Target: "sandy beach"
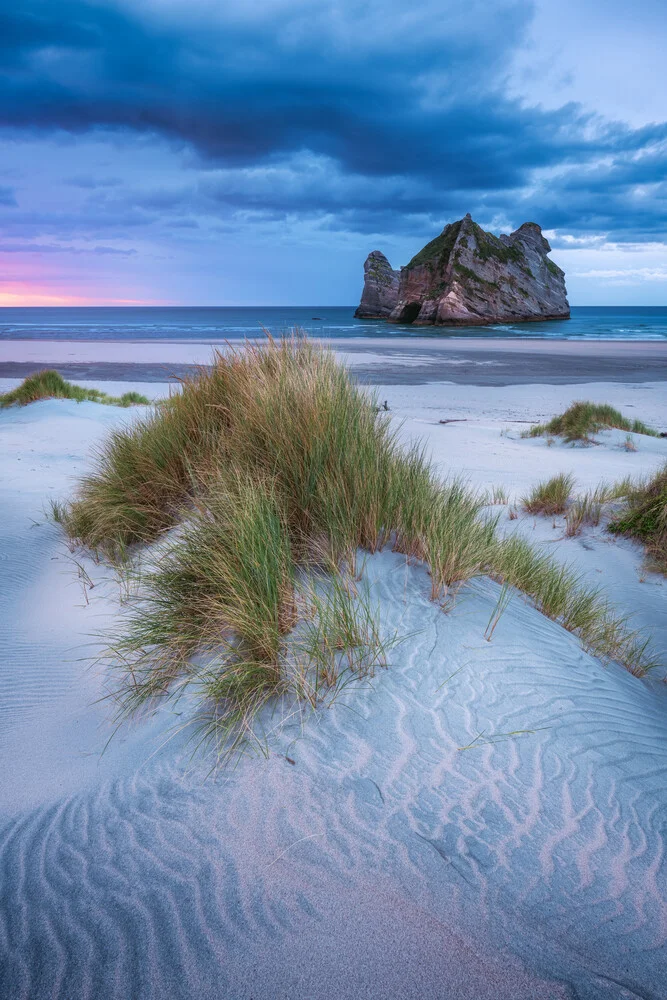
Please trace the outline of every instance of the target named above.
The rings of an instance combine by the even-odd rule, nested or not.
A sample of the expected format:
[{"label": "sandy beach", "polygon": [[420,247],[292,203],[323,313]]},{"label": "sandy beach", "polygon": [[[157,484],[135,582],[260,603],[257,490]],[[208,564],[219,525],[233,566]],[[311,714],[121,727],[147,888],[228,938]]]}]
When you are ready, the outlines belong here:
[{"label": "sandy beach", "polygon": [[146,0],[0,2],[0,1000],[667,1000],[667,1],[551,0]]},{"label": "sandy beach", "polygon": [[[439,335],[430,337],[330,338],[324,341],[361,381],[373,384],[419,385],[435,382],[497,387],[511,385],[575,385],[595,382],[642,383],[667,381],[667,341],[613,341],[539,340],[454,338]],[[66,378],[110,381],[161,382],[173,375],[184,376],[196,366],[209,364],[213,348],[224,351],[242,341],[149,341],[117,342],[110,341],[24,340],[0,341],[0,378],[23,378],[45,366],[56,366]]]},{"label": "sandy beach", "polygon": [[[503,531],[516,531],[576,568],[650,636],[661,666],[642,679],[586,653],[576,638],[514,594],[489,643],[483,636],[501,589],[486,577],[470,582],[447,614],[430,601],[427,570],[388,550],[366,559],[366,577],[386,630],[405,637],[372,680],[351,685],[331,708],[296,717],[267,716],[269,757],[249,754],[216,775],[186,741],[187,705],[137,720],[114,735],[102,668],[94,661],[123,596],[109,568],[70,548],[44,512],[50,500],[68,495],[109,430],[137,419],[142,411],[56,399],[0,411],[1,510],[0,671],[0,863],[2,872],[0,996],[15,998],[300,1000],[542,998],[662,998],[667,990],[667,873],[663,840],[667,813],[667,579],[645,568],[641,547],[598,526],[566,539],[563,517],[508,516],[531,485],[558,472],[573,472],[579,492],[605,481],[652,473],[667,461],[667,439],[634,435],[637,451],[625,451],[623,431],[600,432],[597,446],[585,448],[520,437],[528,425],[562,412],[577,398],[610,403],[627,415],[667,431],[667,344],[393,341],[334,345],[361,381],[371,382],[407,442],[422,439],[443,477],[460,474],[480,490],[503,485],[509,502],[495,507]],[[1,346],[0,392],[41,366],[56,366],[67,376],[112,393],[132,388],[156,400],[170,391],[165,373],[209,361],[209,345],[15,342]]]}]

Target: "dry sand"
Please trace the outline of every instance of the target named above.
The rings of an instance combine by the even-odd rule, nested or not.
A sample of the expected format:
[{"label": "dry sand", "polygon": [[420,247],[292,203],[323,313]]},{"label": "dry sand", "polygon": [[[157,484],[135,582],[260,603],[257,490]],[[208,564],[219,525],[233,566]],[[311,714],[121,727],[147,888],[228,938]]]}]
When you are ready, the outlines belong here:
[{"label": "dry sand", "polygon": [[[124,1000],[421,998],[661,998],[667,995],[667,886],[664,839],[667,822],[667,687],[660,678],[638,680],[616,665],[605,667],[583,651],[576,639],[514,596],[489,644],[482,636],[498,597],[498,586],[484,579],[467,586],[449,615],[430,604],[427,572],[388,552],[367,560],[367,575],[387,628],[409,636],[370,685],[351,687],[333,708],[278,730],[270,740],[270,758],[248,757],[213,781],[176,732],[188,719],[165,711],[122,730],[99,756],[112,731],[101,671],[91,665],[99,639],[118,614],[119,588],[105,569],[76,554],[94,586],[88,588],[55,526],[42,520],[47,499],[66,494],[108,428],[135,418],[136,412],[61,400],[0,412],[1,513],[0,814],[0,997]],[[667,400],[659,382],[653,385],[527,386],[485,389],[446,385],[381,387],[407,438],[424,436],[442,472],[465,472],[476,486],[502,483],[515,498],[540,477],[572,470],[582,488],[629,473],[650,472],[667,457],[667,441],[637,437],[638,452],[624,452],[614,431],[597,448],[577,449],[519,438],[520,421],[548,417],[578,397],[603,399],[648,422],[667,424]],[[511,522],[499,507],[507,529],[516,528],[576,565],[649,630],[667,665],[667,583],[643,570],[639,548],[596,529],[564,541],[561,523],[525,517]]]}]

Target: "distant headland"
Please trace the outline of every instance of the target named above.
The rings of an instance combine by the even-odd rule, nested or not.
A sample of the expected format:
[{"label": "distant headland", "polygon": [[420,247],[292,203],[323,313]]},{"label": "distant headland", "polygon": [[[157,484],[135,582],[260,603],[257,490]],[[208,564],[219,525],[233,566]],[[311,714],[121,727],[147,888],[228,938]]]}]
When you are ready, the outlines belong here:
[{"label": "distant headland", "polygon": [[394,270],[383,253],[377,250],[369,254],[364,265],[364,286],[360,304],[355,313],[355,317],[381,319],[402,324],[454,326],[569,319],[570,309],[566,293],[564,272],[547,256],[551,248],[539,225],[528,221],[509,235],[495,236],[485,231],[467,214],[463,219],[446,225],[441,234],[429,243],[400,271]]}]

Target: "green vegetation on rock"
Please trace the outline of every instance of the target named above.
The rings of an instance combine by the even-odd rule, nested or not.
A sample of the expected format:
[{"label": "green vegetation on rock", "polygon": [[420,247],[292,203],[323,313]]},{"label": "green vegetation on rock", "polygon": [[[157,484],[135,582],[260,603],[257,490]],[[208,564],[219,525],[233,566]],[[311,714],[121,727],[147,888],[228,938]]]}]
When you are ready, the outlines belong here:
[{"label": "green vegetation on rock", "polygon": [[502,263],[521,263],[526,259],[523,250],[516,244],[507,245],[492,234],[484,231],[477,223],[473,223],[477,246],[474,253],[477,258],[483,261],[495,259]]},{"label": "green vegetation on rock", "polygon": [[472,270],[464,265],[457,263],[455,267],[456,272],[462,277],[479,285],[494,290],[498,290],[500,286],[497,282],[489,281],[479,276]]},{"label": "green vegetation on rock", "polygon": [[407,265],[408,269],[426,265],[432,268],[437,265],[442,271],[446,267],[460,231],[462,222],[447,225],[442,233],[428,244],[417,254],[411,260]]},{"label": "green vegetation on rock", "polygon": [[382,264],[378,262],[372,262],[368,268],[368,273],[374,277],[377,283],[387,287],[391,286],[393,279],[393,274],[388,263]]}]

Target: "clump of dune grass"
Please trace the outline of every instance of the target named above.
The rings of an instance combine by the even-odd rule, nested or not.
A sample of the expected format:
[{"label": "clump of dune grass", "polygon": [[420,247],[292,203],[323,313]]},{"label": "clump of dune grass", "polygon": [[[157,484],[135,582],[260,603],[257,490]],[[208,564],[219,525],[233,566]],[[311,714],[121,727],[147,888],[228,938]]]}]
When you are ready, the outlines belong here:
[{"label": "clump of dune grass", "polygon": [[[388,546],[431,569],[431,598],[449,608],[464,581],[485,573],[525,593],[542,612],[572,630],[597,656],[618,660],[640,673],[651,661],[623,619],[616,618],[597,594],[581,586],[576,576],[517,539],[499,540],[496,519],[484,512],[485,500],[460,480],[441,481],[419,446],[403,450],[387,417],[330,353],[297,336],[215,355],[213,365],[184,380],[180,392],[128,428],[115,429],[101,449],[93,472],[82,480],[71,502],[54,505],[54,514],[73,540],[114,559],[127,558],[134,544],[158,542],[149,555],[153,568],[142,575],[141,586],[110,651],[123,676],[117,694],[122,716],[163,698],[193,691],[201,701],[202,739],[220,735],[219,747],[252,738],[252,721],[265,706],[294,698],[314,705],[352,678],[365,677],[386,660],[387,642],[351,568],[359,550],[374,552]],[[571,477],[560,477],[560,497],[571,492]]]},{"label": "clump of dune grass", "polygon": [[547,480],[539,482],[521,501],[523,507],[528,513],[549,516],[564,513],[570,500],[574,486],[574,477],[570,474],[561,473]]},{"label": "clump of dune grass", "polygon": [[532,598],[536,608],[577,636],[587,650],[604,661],[615,661],[621,663],[635,675],[640,676],[657,665],[649,650],[649,642],[639,631],[631,629],[627,616],[618,615],[598,590],[584,585],[579,575],[570,567],[559,563],[548,555],[536,549],[519,536],[514,535],[498,542],[490,575],[501,583],[509,583]]},{"label": "clump of dune grass", "polygon": [[190,691],[202,705],[192,722],[197,741],[213,749],[217,759],[226,758],[247,743],[264,752],[266,744],[253,723],[269,702],[285,701],[291,714],[302,701],[313,708],[332,702],[352,679],[371,677],[377,667],[387,666],[387,655],[398,637],[383,635],[369,597],[357,584],[345,564],[322,567],[298,564],[287,524],[287,506],[274,481],[243,479],[234,471],[210,486],[178,538],[157,560],[156,568],[144,578],[139,600],[127,615],[123,633],[109,652],[124,674],[116,695],[120,720],[159,699],[177,700]]},{"label": "clump of dune grass", "polygon": [[599,525],[602,514],[602,503],[594,499],[591,493],[587,493],[577,498],[569,507],[566,514],[566,524],[565,533],[567,537],[574,537],[581,533],[582,528],[587,525],[594,526]]},{"label": "clump of dune grass", "polygon": [[431,599],[448,605],[454,593],[468,580],[486,571],[496,534],[497,518],[483,518],[479,516],[484,499],[475,496],[459,482],[455,482],[444,489],[433,508],[422,541],[421,558],[430,566],[431,580]]},{"label": "clump of dune grass", "polygon": [[269,699],[288,690],[281,662],[285,655],[286,639],[299,619],[295,582],[296,566],[286,520],[286,505],[274,481],[250,479],[235,470],[210,483],[205,498],[198,502],[176,544],[171,545],[157,560],[156,568],[144,578],[140,600],[127,618],[124,634],[113,646],[113,656],[120,661],[126,676],[119,697],[121,715],[129,714],[159,697],[179,697],[193,685],[209,708],[205,732],[233,733],[236,741],[250,730],[249,722]]},{"label": "clump of dune grass", "polygon": [[273,669],[263,663],[249,662],[232,655],[214,657],[183,681],[177,695],[189,686],[201,703],[201,711],[191,721],[196,739],[213,752],[216,765],[247,745],[264,754],[268,753],[271,733],[286,723],[299,724],[305,711],[330,707],[351,682],[373,678],[376,669],[387,667],[390,650],[402,639],[395,633],[387,634],[379,627],[379,609],[373,605],[368,589],[357,586],[346,571],[335,571],[328,575],[309,574],[299,579],[296,589],[297,622],[293,631],[283,637],[277,661]]},{"label": "clump of dune grass", "polygon": [[129,391],[118,397],[111,396],[97,389],[87,389],[67,381],[55,370],[43,370],[25,379],[18,387],[0,396],[0,407],[4,408],[14,405],[24,406],[37,401],[54,398],[74,400],[78,402],[91,401],[113,406],[128,407],[134,405],[148,405],[150,401],[144,396],[134,391]]},{"label": "clump of dune grass", "polygon": [[634,484],[626,491],[623,508],[608,526],[610,531],[632,537],[643,543],[650,561],[655,568],[667,574],[667,464],[657,473]]},{"label": "clump of dune grass", "polygon": [[555,417],[547,423],[534,425],[522,434],[522,437],[536,437],[546,435],[562,436],[567,443],[592,443],[593,435],[603,429],[614,428],[638,434],[657,436],[658,432],[636,419],[632,421],[625,418],[618,410],[607,404],[596,404],[589,401],[579,401],[574,403],[562,414]]},{"label": "clump of dune grass", "polygon": [[509,497],[505,488],[502,484],[495,484],[486,495],[486,502],[490,505],[507,505],[509,502]]},{"label": "clump of dune grass", "polygon": [[289,652],[292,659],[292,675],[297,693],[314,708],[321,702],[323,691],[328,699],[332,692],[338,693],[353,678],[373,677],[376,669],[387,666],[388,652],[397,640],[397,635],[383,635],[379,625],[380,609],[372,605],[369,590],[346,566],[326,574],[310,574],[298,582],[298,601],[302,616],[299,626],[290,637]]},{"label": "clump of dune grass", "polygon": [[604,510],[611,504],[623,498],[629,493],[632,488],[631,480],[627,477],[616,483],[601,482],[594,488],[577,497],[569,506],[566,513],[566,537],[574,537],[579,534],[584,526],[599,526]]},{"label": "clump of dune grass", "polygon": [[426,464],[418,455],[399,463],[387,417],[375,411],[364,394],[352,386],[344,369],[304,339],[290,339],[216,355],[212,367],[182,381],[182,391],[130,428],[113,432],[99,453],[96,470],[80,483],[76,496],[60,519],[71,537],[85,545],[111,552],[119,546],[151,541],[182,518],[184,509],[204,490],[211,471],[223,466],[245,469],[250,476],[272,476],[283,489],[289,526],[297,545],[337,552],[359,543],[372,549],[379,544],[389,505],[395,506],[406,476],[422,474]]}]

